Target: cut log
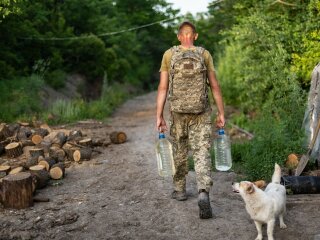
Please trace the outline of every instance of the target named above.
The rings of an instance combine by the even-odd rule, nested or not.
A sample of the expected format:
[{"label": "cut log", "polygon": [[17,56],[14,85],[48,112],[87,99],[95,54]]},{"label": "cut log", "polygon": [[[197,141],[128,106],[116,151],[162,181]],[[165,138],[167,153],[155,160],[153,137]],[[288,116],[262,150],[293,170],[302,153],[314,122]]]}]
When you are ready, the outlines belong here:
[{"label": "cut log", "polygon": [[20,144],[22,147],[23,148],[27,146],[34,146],[35,144],[30,140],[20,140]]},{"label": "cut log", "polygon": [[50,169],[56,162],[54,159],[49,157],[50,158],[46,158],[42,160],[40,160],[38,164],[41,165],[45,166],[45,168],[48,172]]},{"label": "cut log", "polygon": [[79,130],[75,130],[70,132],[68,137],[68,141],[75,141],[75,142],[79,141],[82,137],[83,136],[81,131]]},{"label": "cut log", "polygon": [[73,157],[73,153],[77,150],[79,149],[79,148],[72,145],[68,143],[66,143],[65,145],[64,143],[63,149],[65,152],[68,159],[68,160],[73,161],[74,161]]},{"label": "cut log", "polygon": [[299,156],[297,154],[291,153],[293,154],[289,154],[285,163],[285,166],[290,169],[294,169],[298,166],[299,162]]},{"label": "cut log", "polygon": [[50,174],[51,178],[56,180],[61,179],[64,177],[65,173],[65,168],[63,163],[58,163],[54,165],[53,165],[51,169],[50,170]]},{"label": "cut log", "polygon": [[38,160],[39,157],[42,156],[44,157],[44,152],[43,148],[33,148],[35,149],[30,149],[29,154],[30,152],[30,156],[33,158],[36,158]]},{"label": "cut log", "polygon": [[24,168],[21,166],[14,168],[9,172],[9,175],[13,175],[24,171]]},{"label": "cut log", "polygon": [[87,138],[83,139],[79,141],[79,145],[90,147],[92,147],[93,143],[91,138]]},{"label": "cut log", "polygon": [[43,138],[41,135],[37,134],[33,134],[32,138],[31,139],[32,142],[36,145],[40,143],[42,143],[40,142],[44,139]]},{"label": "cut log", "polygon": [[52,130],[48,125],[49,124],[43,123],[45,124],[41,124],[40,127],[42,129],[46,129],[49,134],[50,132],[51,134]]},{"label": "cut log", "polygon": [[5,123],[1,123],[0,126],[0,141],[4,140],[9,137],[12,136],[12,133],[9,128]]},{"label": "cut log", "polygon": [[8,157],[10,158],[14,158],[19,156],[23,153],[22,148],[22,147],[18,142],[15,142],[11,143],[5,146],[5,151]]},{"label": "cut log", "polygon": [[30,158],[31,157],[30,154],[30,150],[34,148],[33,146],[27,146],[23,147],[23,153],[26,158]]},{"label": "cut log", "polygon": [[79,162],[81,160],[90,160],[92,152],[92,149],[88,148],[83,148],[79,149],[75,151],[74,150],[73,157],[74,161]]},{"label": "cut log", "polygon": [[20,128],[17,134],[17,137],[19,141],[24,141],[30,138],[32,134],[32,132],[30,128],[28,127],[20,127]]},{"label": "cut log", "polygon": [[21,125],[19,126],[26,127],[30,126],[30,123],[26,122],[18,121],[17,123]]},{"label": "cut log", "polygon": [[28,169],[30,169],[30,167],[37,165],[38,165],[38,158],[36,157],[32,157],[31,155],[31,157],[27,159],[25,163],[25,167]]},{"label": "cut log", "polygon": [[40,165],[39,164],[37,165],[31,166],[29,169],[29,171],[33,171],[46,170],[45,167],[46,166]]},{"label": "cut log", "polygon": [[52,146],[51,148],[50,146],[49,153],[49,157],[54,159],[55,161],[60,162],[64,161],[64,159],[66,155],[65,151],[61,148],[56,146]]},{"label": "cut log", "polygon": [[127,138],[126,134],[123,132],[115,131],[110,134],[110,139],[112,143],[119,144],[126,142]]},{"label": "cut log", "polygon": [[45,170],[43,165],[37,165],[30,168],[30,172],[33,178],[33,191],[37,189],[40,189],[45,187],[46,186],[47,186],[49,179],[50,181],[50,176],[48,172]]},{"label": "cut log", "polygon": [[18,132],[20,128],[20,124],[16,123],[12,123],[8,125],[9,131],[11,132],[11,136],[18,133]]},{"label": "cut log", "polygon": [[51,142],[52,142],[52,146],[56,146],[61,148],[65,143],[67,140],[67,135],[66,137],[65,133],[61,132],[58,132],[54,137]]},{"label": "cut log", "polygon": [[4,146],[0,143],[0,155],[2,155],[5,151],[5,150]]},{"label": "cut log", "polygon": [[105,139],[93,139],[92,142],[92,146],[94,147],[99,146],[103,146],[105,142]]},{"label": "cut log", "polygon": [[2,185],[2,193],[3,199],[2,197],[4,209],[5,208],[22,209],[27,208],[33,206],[33,201],[32,182],[32,178],[30,173],[22,172],[23,173],[18,173],[13,175],[9,175],[3,178]]},{"label": "cut log", "polygon": [[11,170],[11,166],[6,166],[0,165],[0,172],[4,172],[6,175],[9,174],[10,170]]}]

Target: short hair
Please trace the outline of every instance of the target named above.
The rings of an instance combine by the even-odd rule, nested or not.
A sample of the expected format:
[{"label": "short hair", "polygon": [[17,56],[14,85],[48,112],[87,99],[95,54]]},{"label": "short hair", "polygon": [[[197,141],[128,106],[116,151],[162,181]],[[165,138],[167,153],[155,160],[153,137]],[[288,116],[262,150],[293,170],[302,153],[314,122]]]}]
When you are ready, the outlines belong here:
[{"label": "short hair", "polygon": [[194,33],[196,33],[196,29],[194,25],[190,22],[188,21],[183,21],[185,22],[181,23],[178,29],[178,33],[180,33],[181,29],[186,26],[187,26],[191,27]]}]

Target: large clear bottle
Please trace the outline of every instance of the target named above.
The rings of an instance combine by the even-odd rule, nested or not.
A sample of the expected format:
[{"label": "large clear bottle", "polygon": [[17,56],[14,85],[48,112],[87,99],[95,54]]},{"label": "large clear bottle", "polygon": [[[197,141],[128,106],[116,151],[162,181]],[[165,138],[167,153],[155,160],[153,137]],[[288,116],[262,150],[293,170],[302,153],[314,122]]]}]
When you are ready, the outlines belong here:
[{"label": "large clear bottle", "polygon": [[214,139],[214,143],[215,163],[215,168],[220,171],[228,171],[232,166],[231,147],[231,146],[229,138],[225,133],[224,129],[220,129],[219,128],[217,137]]},{"label": "large clear bottle", "polygon": [[170,177],[174,175],[175,174],[175,170],[172,152],[172,146],[170,142],[165,138],[165,134],[163,133],[159,133],[159,139],[156,144],[156,152],[157,160],[158,172],[161,177]]}]

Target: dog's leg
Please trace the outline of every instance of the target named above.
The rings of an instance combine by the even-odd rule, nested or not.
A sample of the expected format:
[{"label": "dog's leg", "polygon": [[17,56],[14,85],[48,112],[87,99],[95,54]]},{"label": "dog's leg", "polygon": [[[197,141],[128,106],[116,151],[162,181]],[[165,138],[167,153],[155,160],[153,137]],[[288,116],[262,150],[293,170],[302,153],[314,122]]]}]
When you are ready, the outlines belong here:
[{"label": "dog's leg", "polygon": [[268,221],[267,226],[267,232],[268,240],[274,240],[273,235],[274,227],[275,223],[275,219],[271,219],[273,220]]},{"label": "dog's leg", "polygon": [[259,221],[254,221],[254,223],[255,223],[258,234],[255,240],[262,240],[263,239],[262,232],[262,223],[258,222]]},{"label": "dog's leg", "polygon": [[279,217],[280,224],[280,228],[284,229],[287,228],[286,224],[284,222],[283,218],[283,214],[280,214]]}]

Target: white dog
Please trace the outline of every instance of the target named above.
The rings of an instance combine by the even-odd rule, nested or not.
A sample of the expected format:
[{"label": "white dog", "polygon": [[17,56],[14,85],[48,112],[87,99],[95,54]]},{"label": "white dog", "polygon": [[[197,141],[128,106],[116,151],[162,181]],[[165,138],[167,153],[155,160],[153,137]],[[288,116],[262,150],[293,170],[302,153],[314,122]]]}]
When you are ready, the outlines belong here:
[{"label": "white dog", "polygon": [[247,181],[243,181],[239,183],[233,183],[233,191],[239,193],[242,197],[245,203],[247,211],[251,217],[254,221],[258,234],[256,240],[262,240],[262,224],[267,224],[267,232],[268,240],[274,240],[273,236],[273,232],[275,223],[277,217],[279,217],[280,224],[280,228],[287,228],[283,220],[283,215],[286,210],[286,190],[284,186],[280,184],[281,174],[281,169],[279,165],[275,163],[275,169],[272,178],[272,182],[267,185],[265,191],[260,189],[252,183]]}]

